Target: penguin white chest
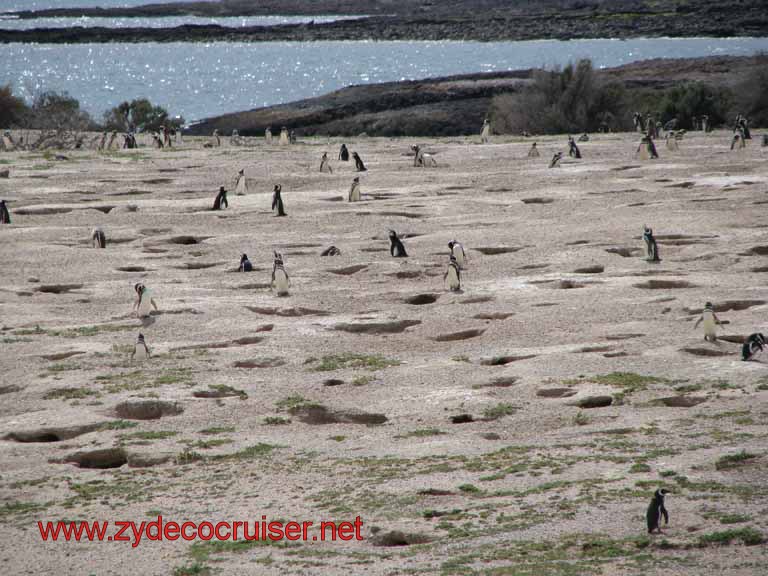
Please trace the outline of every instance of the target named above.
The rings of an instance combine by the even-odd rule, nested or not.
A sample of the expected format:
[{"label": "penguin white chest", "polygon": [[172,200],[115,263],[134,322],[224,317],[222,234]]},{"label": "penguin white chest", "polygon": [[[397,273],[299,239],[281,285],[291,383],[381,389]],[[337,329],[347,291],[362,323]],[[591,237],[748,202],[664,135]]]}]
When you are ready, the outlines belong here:
[{"label": "penguin white chest", "polygon": [[136,360],[145,360],[148,356],[146,347],[142,344],[137,344],[135,345],[133,358]]},{"label": "penguin white chest", "polygon": [[456,260],[459,267],[463,268],[465,263],[465,255],[463,247],[459,244],[455,244],[452,250],[452,254]]},{"label": "penguin white chest", "polygon": [[284,270],[280,269],[275,271],[274,287],[278,295],[282,296],[288,294],[289,284],[287,275]]},{"label": "penguin white chest", "polygon": [[448,268],[447,279],[449,287],[452,291],[458,291],[460,288],[460,281],[458,271],[452,266]]},{"label": "penguin white chest", "polygon": [[354,185],[351,190],[350,192],[349,199],[350,202],[359,202],[360,200],[360,191],[359,186],[355,185]]},{"label": "penguin white chest", "polygon": [[146,317],[150,316],[151,308],[151,298],[147,289],[142,296],[138,308],[137,313],[140,318]]},{"label": "penguin white chest", "polygon": [[713,313],[706,310],[703,314],[703,325],[704,331],[706,336],[714,336],[716,332],[716,324]]}]

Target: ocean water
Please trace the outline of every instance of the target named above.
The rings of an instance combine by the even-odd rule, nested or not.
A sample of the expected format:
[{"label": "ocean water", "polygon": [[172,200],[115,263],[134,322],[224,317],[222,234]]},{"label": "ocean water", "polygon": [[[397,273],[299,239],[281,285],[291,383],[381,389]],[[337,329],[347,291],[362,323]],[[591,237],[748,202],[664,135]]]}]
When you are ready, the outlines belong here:
[{"label": "ocean water", "polygon": [[[103,7],[101,8],[124,7],[131,7],[149,4],[159,4],[177,2],[180,0],[0,0],[0,12],[28,10],[38,10],[49,9],[70,8],[75,7],[84,8]],[[212,2],[218,0],[196,0],[194,1]]]},{"label": "ocean water", "polygon": [[225,27],[270,26],[285,24],[298,24],[311,22],[322,23],[346,19],[364,18],[364,16],[263,16],[223,17],[214,18],[193,16],[174,16],[149,18],[137,17],[128,18],[86,17],[73,18],[67,17],[52,17],[28,19],[20,19],[0,14],[0,29],[21,30],[36,28],[104,27],[109,28],[126,28],[130,27],[153,28],[167,28],[185,25],[217,25]]},{"label": "ocean water", "polygon": [[163,106],[173,115],[181,115],[189,122],[216,115],[293,101],[323,94],[349,85],[395,81],[478,72],[500,71],[561,65],[583,58],[591,58],[596,67],[611,67],[639,60],[668,57],[678,58],[717,55],[749,55],[768,50],[768,38],[656,38],[652,39],[499,42],[413,41],[391,42],[355,41],[239,43],[169,43],[48,45],[19,43],[3,45],[0,58],[0,85],[12,84],[15,92],[29,98],[40,90],[63,90],[80,100],[82,106],[98,118],[106,110],[125,100],[143,97]]}]

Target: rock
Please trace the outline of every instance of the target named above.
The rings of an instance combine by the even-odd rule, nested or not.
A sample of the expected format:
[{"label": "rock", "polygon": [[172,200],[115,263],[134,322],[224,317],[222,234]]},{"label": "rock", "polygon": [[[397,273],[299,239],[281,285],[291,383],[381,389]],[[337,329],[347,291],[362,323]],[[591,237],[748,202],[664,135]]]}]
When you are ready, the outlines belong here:
[{"label": "rock", "polygon": [[613,397],[609,395],[585,395],[568,402],[567,404],[579,407],[585,409],[604,407],[610,406],[613,402]]}]

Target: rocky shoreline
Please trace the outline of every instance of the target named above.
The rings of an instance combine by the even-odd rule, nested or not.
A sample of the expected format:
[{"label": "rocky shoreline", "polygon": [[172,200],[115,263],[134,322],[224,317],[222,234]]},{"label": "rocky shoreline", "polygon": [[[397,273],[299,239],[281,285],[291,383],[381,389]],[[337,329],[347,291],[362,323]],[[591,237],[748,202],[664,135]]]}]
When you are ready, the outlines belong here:
[{"label": "rocky shoreline", "polygon": [[[0,43],[18,42],[31,43],[178,42],[236,41],[241,42],[356,40],[427,40],[514,41],[540,39],[563,39],[654,37],[741,37],[764,36],[768,33],[768,13],[761,2],[734,3],[726,1],[720,3],[694,2],[682,3],[673,8],[658,3],[653,7],[631,8],[624,2],[598,8],[554,9],[544,6],[528,12],[501,9],[469,12],[465,9],[452,11],[443,9],[430,13],[407,13],[391,15],[376,15],[368,18],[333,22],[235,28],[212,25],[188,25],[171,28],[37,28],[26,30],[0,30]],[[78,15],[123,16],[129,9],[112,10],[60,10],[19,14],[20,18],[35,15],[73,16]],[[178,12],[180,4],[175,8],[149,14],[155,16],[185,13],[201,15],[198,9]],[[148,14],[133,12],[135,16]]]}]

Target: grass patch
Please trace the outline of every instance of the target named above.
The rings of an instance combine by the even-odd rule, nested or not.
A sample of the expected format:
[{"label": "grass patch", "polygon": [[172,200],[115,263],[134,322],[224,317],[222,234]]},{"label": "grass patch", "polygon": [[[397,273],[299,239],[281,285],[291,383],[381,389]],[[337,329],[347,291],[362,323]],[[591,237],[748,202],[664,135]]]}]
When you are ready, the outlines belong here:
[{"label": "grass patch", "polygon": [[748,522],[752,519],[749,516],[741,514],[727,514],[720,517],[719,520],[721,524],[736,524]]},{"label": "grass patch", "polygon": [[471,484],[463,484],[457,487],[462,492],[469,494],[478,494],[483,493],[481,489]]},{"label": "grass patch", "polygon": [[277,446],[264,443],[258,443],[258,444],[245,448],[244,449],[234,453],[212,456],[210,460],[248,460],[269,455]]},{"label": "grass patch", "polygon": [[750,527],[734,529],[706,534],[699,537],[698,542],[699,546],[718,545],[728,545],[735,540],[741,540],[743,544],[749,546],[761,544],[766,540],[760,531]]},{"label": "grass patch", "polygon": [[376,380],[374,376],[364,375],[365,376],[360,376],[353,379],[351,383],[354,386],[365,386]]},{"label": "grass patch", "polygon": [[199,562],[194,562],[194,563],[179,567],[174,568],[173,576],[209,576],[211,573],[211,569],[207,566]]},{"label": "grass patch", "polygon": [[563,384],[571,386],[589,382],[614,387],[619,388],[623,391],[613,396],[620,405],[626,397],[636,392],[644,390],[651,384],[673,384],[674,381],[659,377],[649,376],[628,372],[612,372],[612,373],[587,377],[580,377],[576,379],[563,380]]},{"label": "grass patch", "polygon": [[245,391],[234,388],[228,385],[220,384],[210,385],[209,386],[210,389],[215,390],[219,392],[224,396],[238,396],[241,400],[245,400],[248,398],[248,394]]},{"label": "grass patch", "polygon": [[136,422],[124,420],[117,420],[113,421],[104,423],[99,426],[99,430],[119,430],[133,428],[138,426],[138,423]]},{"label": "grass patch", "polygon": [[589,424],[590,420],[588,416],[584,412],[580,410],[573,418],[573,425],[583,426]]},{"label": "grass patch", "polygon": [[269,416],[264,418],[263,423],[265,425],[286,425],[291,423],[291,420],[289,419],[277,416]]},{"label": "grass patch", "polygon": [[395,438],[401,439],[412,438],[417,438],[430,437],[442,435],[445,435],[446,433],[436,428],[427,428],[423,429],[418,429],[407,433],[402,435],[395,436]]},{"label": "grass patch", "polygon": [[63,388],[58,388],[51,390],[44,395],[43,399],[48,400],[55,399],[70,400],[87,398],[91,396],[101,396],[98,392],[85,388],[80,388],[67,387]]},{"label": "grass patch", "polygon": [[756,458],[757,456],[742,450],[741,452],[734,454],[724,456],[718,459],[715,463],[716,470],[726,470],[738,467],[748,461]]},{"label": "grass patch", "polygon": [[175,460],[176,464],[182,465],[196,462],[204,460],[205,456],[188,448],[187,448],[176,456]]},{"label": "grass patch", "polygon": [[296,394],[285,397],[274,404],[278,410],[284,410],[288,411],[295,410],[302,407],[316,405],[316,403],[307,399],[300,395]]},{"label": "grass patch", "polygon": [[141,431],[125,435],[121,438],[126,439],[149,440],[159,440],[169,438],[177,435],[179,433],[175,431]]},{"label": "grass patch", "polygon": [[71,329],[59,330],[47,330],[43,331],[50,336],[55,336],[67,338],[89,337],[104,333],[110,333],[135,330],[136,326],[132,325],[104,324],[102,325],[85,326]]},{"label": "grass patch", "polygon": [[253,548],[270,547],[286,548],[289,544],[285,541],[274,541],[268,538],[265,540],[255,540],[219,541],[213,540],[205,542],[197,542],[192,545],[187,553],[197,562],[202,562],[208,560],[211,555],[239,553],[245,553]]},{"label": "grass patch", "polygon": [[337,442],[341,442],[345,441],[347,437],[343,435],[333,435],[335,436],[330,436],[329,439]]},{"label": "grass patch", "polygon": [[380,355],[366,355],[350,353],[343,354],[323,356],[319,361],[318,365],[310,369],[317,372],[333,371],[346,368],[356,368],[374,371],[400,365],[399,361],[395,359],[391,359]]},{"label": "grass patch", "polygon": [[499,419],[505,416],[514,414],[517,409],[510,404],[506,403],[500,403],[495,406],[486,408],[483,412],[484,418],[488,420],[494,420]]},{"label": "grass patch", "polygon": [[225,433],[232,433],[236,431],[235,427],[212,427],[199,431],[200,434],[213,435]]},{"label": "grass patch", "polygon": [[215,438],[217,439],[205,440],[201,440],[194,443],[190,444],[189,448],[209,449],[226,444],[230,444],[234,442],[231,438]]},{"label": "grass patch", "polygon": [[2,341],[3,344],[28,343],[33,341],[33,339],[27,338],[3,338]]}]

